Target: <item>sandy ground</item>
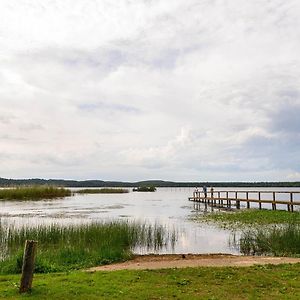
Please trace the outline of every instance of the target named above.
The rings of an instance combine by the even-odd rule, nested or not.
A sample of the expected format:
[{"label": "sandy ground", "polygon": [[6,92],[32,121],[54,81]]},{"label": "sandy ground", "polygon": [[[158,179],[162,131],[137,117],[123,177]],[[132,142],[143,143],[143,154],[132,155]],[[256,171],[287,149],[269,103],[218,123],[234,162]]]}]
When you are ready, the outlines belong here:
[{"label": "sandy ground", "polygon": [[110,271],[128,269],[136,270],[147,269],[177,268],[194,267],[215,267],[230,266],[243,267],[255,265],[271,264],[296,263],[300,263],[300,258],[279,257],[249,256],[242,256],[222,254],[210,254],[204,255],[186,254],[184,255],[153,255],[135,256],[132,260],[120,263],[96,267],[89,269],[90,272],[97,271]]}]

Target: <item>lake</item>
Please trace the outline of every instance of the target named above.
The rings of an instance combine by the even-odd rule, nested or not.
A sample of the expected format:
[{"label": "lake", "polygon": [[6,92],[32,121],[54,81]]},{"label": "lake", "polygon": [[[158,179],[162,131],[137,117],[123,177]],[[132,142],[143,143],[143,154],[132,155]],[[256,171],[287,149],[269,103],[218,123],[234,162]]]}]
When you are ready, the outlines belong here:
[{"label": "lake", "polygon": [[[159,253],[225,253],[238,254],[239,250],[232,248],[229,244],[229,239],[233,236],[229,230],[221,229],[211,224],[198,223],[190,219],[196,216],[205,213],[204,205],[199,206],[187,200],[192,194],[195,188],[158,188],[156,192],[152,193],[142,192],[132,192],[125,194],[74,194],[74,196],[53,200],[31,201],[0,201],[0,215],[2,224],[13,224],[17,226],[25,224],[34,225],[56,223],[63,224],[118,220],[124,220],[145,221],[150,224],[163,224],[168,230],[177,232],[177,241],[174,248],[166,247],[154,252]],[[248,190],[295,191],[300,191],[300,187],[291,189],[283,188],[221,188],[214,191],[223,190]],[[155,251],[152,249],[146,249],[136,248],[135,252],[141,254],[149,253]],[[280,195],[280,199],[285,199],[286,195]],[[76,187],[71,190],[76,191]],[[300,199],[294,199],[296,202]]]}]

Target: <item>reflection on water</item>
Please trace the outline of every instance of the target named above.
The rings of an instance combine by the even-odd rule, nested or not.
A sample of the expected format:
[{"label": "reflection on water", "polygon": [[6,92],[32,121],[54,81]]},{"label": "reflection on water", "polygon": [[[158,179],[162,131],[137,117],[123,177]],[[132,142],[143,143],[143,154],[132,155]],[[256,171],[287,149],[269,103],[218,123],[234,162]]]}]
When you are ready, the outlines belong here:
[{"label": "reflection on water", "polygon": [[[217,209],[201,205],[188,201],[188,197],[192,195],[194,188],[160,188],[154,193],[145,193],[141,192],[137,193],[119,194],[79,194],[61,199],[38,201],[0,201],[0,214],[2,222],[12,223],[16,226],[23,224],[33,225],[57,223],[58,224],[77,224],[96,221],[127,220],[145,221],[151,224],[160,224],[165,226],[172,232],[175,230],[177,234],[177,242],[173,249],[167,247],[156,252],[161,253],[238,253],[238,250],[230,246],[228,242],[231,235],[229,230],[221,229],[210,224],[196,223],[189,218]],[[150,249],[137,248],[135,252],[142,253],[148,253]],[[239,190],[247,190],[243,188]]]}]

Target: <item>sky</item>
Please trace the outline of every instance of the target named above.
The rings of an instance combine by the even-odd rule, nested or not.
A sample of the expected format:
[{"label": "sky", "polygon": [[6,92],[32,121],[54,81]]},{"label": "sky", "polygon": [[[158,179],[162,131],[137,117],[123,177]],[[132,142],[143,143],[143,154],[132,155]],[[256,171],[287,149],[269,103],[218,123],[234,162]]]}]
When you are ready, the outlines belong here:
[{"label": "sky", "polygon": [[296,181],[300,179],[300,0],[98,0],[0,0],[0,178],[49,178],[117,180],[130,181],[152,179],[183,181]]}]

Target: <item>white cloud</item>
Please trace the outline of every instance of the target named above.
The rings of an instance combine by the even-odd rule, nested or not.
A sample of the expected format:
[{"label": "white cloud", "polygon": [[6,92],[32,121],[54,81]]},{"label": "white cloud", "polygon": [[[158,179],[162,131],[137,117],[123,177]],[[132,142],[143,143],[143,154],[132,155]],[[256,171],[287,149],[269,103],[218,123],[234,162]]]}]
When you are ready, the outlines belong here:
[{"label": "white cloud", "polygon": [[288,180],[295,181],[300,181],[300,172],[294,172],[287,175]]},{"label": "white cloud", "polygon": [[296,161],[300,153],[295,133],[299,124],[293,112],[290,122],[280,116],[284,107],[284,114],[297,109],[300,99],[300,60],[298,54],[300,50],[300,4],[297,0],[251,1],[199,1],[193,0],[165,1],[91,1],[75,0],[69,1],[5,0],[0,2],[0,158],[1,176],[14,177],[65,177],[133,180],[151,178],[190,180],[288,180],[288,174],[299,172]]}]

